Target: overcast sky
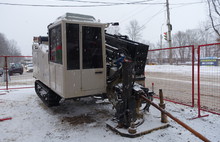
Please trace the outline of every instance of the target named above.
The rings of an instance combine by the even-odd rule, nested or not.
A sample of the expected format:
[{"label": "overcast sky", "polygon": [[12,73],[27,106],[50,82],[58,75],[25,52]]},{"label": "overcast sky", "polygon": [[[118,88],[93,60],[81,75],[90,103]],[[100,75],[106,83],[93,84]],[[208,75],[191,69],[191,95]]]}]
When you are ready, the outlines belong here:
[{"label": "overcast sky", "polygon": [[[12,39],[16,41],[21,50],[23,55],[32,55],[32,42],[33,36],[47,35],[47,26],[51,23],[58,17],[66,13],[67,12],[85,14],[94,16],[96,19],[100,19],[101,22],[119,22],[120,26],[120,33],[126,34],[126,28],[131,20],[137,20],[140,26],[145,26],[142,35],[143,35],[142,39],[154,43],[159,42],[160,34],[167,31],[166,20],[166,11],[165,0],[145,0],[150,2],[147,4],[130,4],[106,6],[97,6],[98,5],[102,5],[104,3],[88,3],[91,2],[127,2],[127,3],[136,1],[134,0],[67,0],[65,1],[57,0],[8,0],[0,0],[0,32],[2,33],[10,40]],[[172,35],[179,31],[184,31],[190,29],[199,28],[202,22],[204,22],[208,19],[207,14],[206,4],[200,0],[169,0],[170,4],[171,23],[173,27]],[[51,7],[49,5],[59,5],[63,6],[68,5],[73,7]],[[74,7],[75,6],[82,6],[84,5],[96,5],[95,7]],[[10,4],[24,4],[27,6],[15,5],[7,5]],[[25,4],[32,5],[36,6],[28,6]],[[35,5],[44,5],[44,7],[40,6]],[[75,1],[82,1],[80,2],[73,2]]]}]

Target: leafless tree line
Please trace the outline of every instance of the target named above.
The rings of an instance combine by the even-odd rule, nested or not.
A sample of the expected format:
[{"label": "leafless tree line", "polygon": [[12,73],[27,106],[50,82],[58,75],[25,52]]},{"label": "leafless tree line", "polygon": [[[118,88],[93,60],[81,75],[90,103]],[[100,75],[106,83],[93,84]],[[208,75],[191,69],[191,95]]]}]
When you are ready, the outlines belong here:
[{"label": "leafless tree line", "polygon": [[[192,62],[192,58],[193,58],[197,61],[197,54],[193,57],[192,52],[192,48],[190,45],[194,45],[195,49],[198,45],[200,45],[218,42],[216,37],[215,34],[205,32],[205,28],[201,29],[198,29],[188,30],[184,32],[182,31],[177,32],[177,33],[172,35],[172,43],[173,47],[178,47],[187,46],[189,45],[189,47],[180,48],[172,49],[162,50],[151,52],[149,52],[149,57],[148,55],[149,63],[162,64],[166,63],[169,64],[169,51],[172,50],[172,63],[177,65],[180,64],[191,64]],[[220,46],[218,45],[217,45],[210,46],[205,46],[201,48],[201,57],[216,57],[220,58]],[[156,46],[155,45],[155,49],[161,49],[161,47]],[[166,42],[162,47],[166,47]],[[195,50],[195,54],[196,52],[198,50]]]},{"label": "leafless tree line", "polygon": [[[209,22],[203,24],[197,29],[193,29],[184,31],[180,31],[172,34],[172,43],[173,47],[178,47],[190,45],[194,45],[195,48],[199,45],[213,43],[218,42],[218,36],[216,36],[215,32],[213,32],[212,28],[207,28],[210,27]],[[172,60],[173,64],[190,64],[192,61],[192,47],[185,47],[187,48],[182,48],[172,49]],[[149,62],[158,64],[169,63],[169,50],[165,50],[161,51],[158,51],[150,52],[148,56]],[[129,24],[127,28],[127,33],[131,40],[138,41],[142,40],[141,39],[141,32],[143,31],[136,20],[132,20]],[[201,48],[201,53],[203,57],[220,57],[220,47],[218,46],[215,46],[211,47],[207,47]],[[163,40],[163,45],[159,42],[156,44],[151,43],[146,41],[143,42],[149,44],[150,44],[150,49],[154,49],[167,48],[167,42]],[[115,29],[116,28],[109,30],[114,34],[119,34],[119,28]],[[196,55],[195,58],[196,60]]]},{"label": "leafless tree line", "polygon": [[[12,40],[8,40],[4,35],[5,34],[0,33],[0,56],[21,56],[21,52],[18,46],[17,45],[16,41]],[[8,63],[16,62],[20,62],[21,58],[9,58],[8,61]],[[4,62],[5,62],[3,57],[1,57],[0,60],[0,67],[3,67],[4,66]]]},{"label": "leafless tree line", "polygon": [[8,55],[13,56],[17,56],[21,55],[21,52],[17,45],[16,41],[12,40],[5,39],[7,38],[3,35],[5,34],[0,33],[0,56],[4,56],[5,55],[10,56]]}]

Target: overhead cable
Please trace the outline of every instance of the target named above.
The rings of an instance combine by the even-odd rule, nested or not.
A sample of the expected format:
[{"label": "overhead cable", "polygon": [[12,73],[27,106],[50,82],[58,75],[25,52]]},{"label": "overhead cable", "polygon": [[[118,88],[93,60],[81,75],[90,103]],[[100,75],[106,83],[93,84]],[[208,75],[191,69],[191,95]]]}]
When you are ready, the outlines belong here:
[{"label": "overhead cable", "polygon": [[35,4],[29,4],[13,3],[0,3],[0,5],[4,5],[15,6],[22,6],[37,7],[97,7],[110,6],[125,5],[129,5],[142,4],[140,5],[145,4],[153,5],[160,4],[165,4],[163,3],[143,3],[140,1],[138,2],[134,2],[120,3],[116,3],[102,4],[98,4],[82,5],[53,5],[43,4],[45,5],[41,4],[43,5]]}]

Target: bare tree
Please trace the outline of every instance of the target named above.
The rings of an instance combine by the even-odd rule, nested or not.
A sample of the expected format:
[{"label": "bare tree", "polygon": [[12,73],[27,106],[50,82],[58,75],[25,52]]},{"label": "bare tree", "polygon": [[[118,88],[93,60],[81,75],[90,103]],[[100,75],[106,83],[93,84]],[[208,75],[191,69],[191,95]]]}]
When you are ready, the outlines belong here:
[{"label": "bare tree", "polygon": [[8,42],[4,35],[0,33],[0,56],[5,55],[7,55],[8,51]]},{"label": "bare tree", "polygon": [[[181,31],[180,31],[173,35],[173,46],[180,47],[180,46],[195,45],[203,44],[202,34],[200,30],[198,29],[195,29],[191,30],[186,30],[185,32]],[[192,56],[192,48],[190,47],[188,48],[179,48],[173,51],[173,53],[175,56],[175,60],[178,65],[179,60],[182,63],[186,62],[191,60]]]},{"label": "bare tree", "polygon": [[[174,34],[173,35],[173,45],[177,47],[182,46],[193,45],[198,46],[196,45],[206,44],[210,43],[214,41],[214,37],[212,33],[208,32],[206,26],[202,26],[201,29],[197,29],[187,30],[185,32],[179,31],[178,33]],[[175,54],[177,59],[176,60],[176,61],[179,60],[182,62],[190,61],[192,57],[192,52],[191,48],[180,48],[177,50],[175,50],[173,54]],[[211,54],[215,52],[211,51],[209,47],[203,47],[201,51],[204,56],[207,57],[214,56]]]},{"label": "bare tree", "polygon": [[[21,56],[21,52],[18,46],[16,41],[14,40],[10,40],[6,39],[6,38],[1,32],[0,35],[0,56]],[[19,62],[23,59],[21,58],[8,58],[8,63]],[[4,61],[1,57],[0,62],[0,66],[3,66],[4,65]]]},{"label": "bare tree", "polygon": [[211,25],[215,32],[218,36],[219,39],[220,37],[220,0],[207,0],[209,13],[209,17],[211,21]]},{"label": "bare tree", "polygon": [[134,20],[130,21],[130,22],[127,28],[127,33],[131,39],[131,40],[135,41],[139,41],[141,39],[142,35],[142,33],[141,33],[144,28],[145,27],[142,27],[139,25],[137,20]]},{"label": "bare tree", "polygon": [[21,54],[21,52],[18,46],[16,41],[14,40],[10,40],[6,39],[6,38],[1,32],[0,35],[0,54],[1,56],[5,55],[16,56],[20,56]]},{"label": "bare tree", "polygon": [[17,42],[14,40],[10,40],[9,43],[9,54],[12,56],[21,56],[21,52],[17,45]]},{"label": "bare tree", "polygon": [[[187,45],[187,36],[185,32],[180,31],[176,33],[173,37],[173,46],[178,46],[176,47],[183,46]],[[178,64],[179,59],[181,62],[185,62],[185,59],[187,55],[187,49],[185,48],[178,48],[180,49],[173,50],[173,53],[174,57],[172,58],[176,58],[173,60]]]}]

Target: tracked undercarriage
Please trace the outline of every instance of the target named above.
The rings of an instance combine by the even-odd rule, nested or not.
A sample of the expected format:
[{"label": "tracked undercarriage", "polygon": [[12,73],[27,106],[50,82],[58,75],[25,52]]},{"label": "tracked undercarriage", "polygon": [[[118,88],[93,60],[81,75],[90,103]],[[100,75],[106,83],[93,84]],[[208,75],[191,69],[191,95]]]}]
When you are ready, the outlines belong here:
[{"label": "tracked undercarriage", "polygon": [[35,82],[35,90],[40,99],[44,102],[44,104],[48,106],[48,107],[57,106],[58,106],[61,99],[61,97],[54,92],[49,88],[41,82],[38,80],[36,81]]}]

